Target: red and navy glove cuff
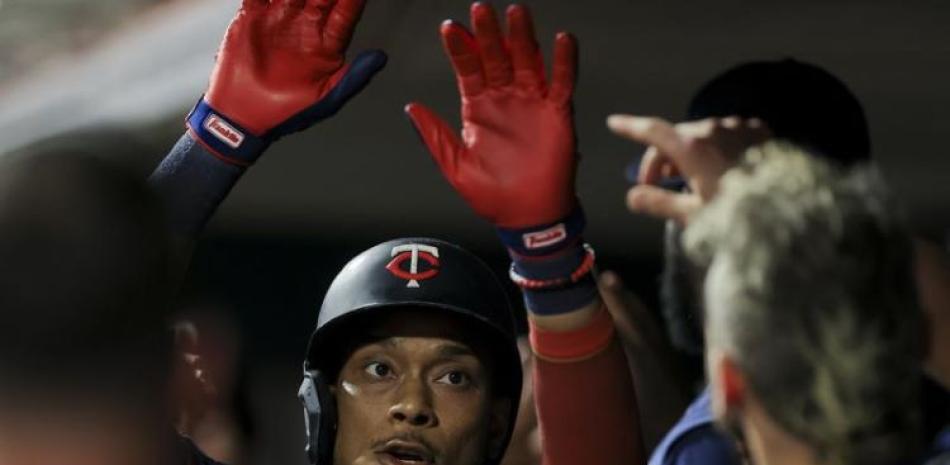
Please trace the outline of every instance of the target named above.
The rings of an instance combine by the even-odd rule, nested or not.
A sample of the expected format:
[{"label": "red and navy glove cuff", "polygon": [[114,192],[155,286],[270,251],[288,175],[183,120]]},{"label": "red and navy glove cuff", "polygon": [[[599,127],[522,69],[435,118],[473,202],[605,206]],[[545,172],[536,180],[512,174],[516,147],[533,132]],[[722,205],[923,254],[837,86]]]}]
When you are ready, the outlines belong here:
[{"label": "red and navy glove cuff", "polygon": [[515,255],[528,258],[549,256],[579,243],[580,237],[586,225],[586,220],[582,208],[578,205],[569,215],[558,221],[534,227],[517,229],[501,228],[496,229],[498,235],[505,246]]},{"label": "red and navy glove cuff", "polygon": [[593,301],[598,293],[593,279],[594,271],[594,253],[590,247],[580,242],[575,242],[570,247],[555,254],[542,258],[524,258],[512,254],[513,260],[509,275],[515,284],[522,288],[525,304],[529,311],[535,314],[544,315],[562,314],[578,309]]},{"label": "red and navy glove cuff", "polygon": [[597,297],[597,289],[593,280],[594,268],[594,254],[592,249],[583,242],[582,234],[585,226],[585,218],[582,208],[578,205],[571,213],[560,221],[531,228],[515,229],[497,228],[499,236],[506,246],[513,261],[510,271],[510,276],[514,283],[522,288],[526,306],[532,313],[542,315],[554,315],[572,311],[591,303]]},{"label": "red and navy glove cuff", "polygon": [[212,153],[230,164],[241,166],[250,166],[262,154],[270,144],[270,140],[266,138],[257,136],[242,127],[237,123],[213,109],[202,96],[197,103],[186,120],[186,124],[195,139]]}]

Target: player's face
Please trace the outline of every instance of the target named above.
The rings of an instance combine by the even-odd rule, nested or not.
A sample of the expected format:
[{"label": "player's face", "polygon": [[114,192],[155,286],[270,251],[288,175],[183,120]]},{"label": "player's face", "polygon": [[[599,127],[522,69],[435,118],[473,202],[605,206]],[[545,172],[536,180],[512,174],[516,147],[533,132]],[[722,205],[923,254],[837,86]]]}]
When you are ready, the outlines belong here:
[{"label": "player's face", "polygon": [[361,346],[350,355],[341,369],[335,388],[339,419],[334,459],[335,465],[371,464],[398,465],[419,464],[482,465],[488,453],[494,424],[497,410],[491,399],[491,374],[489,368],[469,346],[454,340],[428,336],[391,337]]}]

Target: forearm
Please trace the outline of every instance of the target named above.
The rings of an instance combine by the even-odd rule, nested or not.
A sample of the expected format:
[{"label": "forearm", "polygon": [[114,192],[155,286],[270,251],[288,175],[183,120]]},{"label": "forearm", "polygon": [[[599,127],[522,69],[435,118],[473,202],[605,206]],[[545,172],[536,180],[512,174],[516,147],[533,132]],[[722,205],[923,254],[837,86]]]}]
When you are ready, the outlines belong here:
[{"label": "forearm", "polygon": [[[543,448],[542,455],[545,465],[645,463],[645,455],[642,446],[636,395],[623,349],[615,335],[614,323],[598,292],[592,270],[593,252],[582,244],[579,235],[576,241],[561,251],[547,256],[526,258],[513,253],[515,274],[524,273],[534,277],[533,281],[544,281],[556,276],[572,276],[570,284],[547,289],[523,288],[529,321],[531,346],[538,359],[534,369],[535,397]],[[585,274],[578,277],[577,269]]]},{"label": "forearm", "polygon": [[175,273],[181,277],[187,267],[194,244],[210,218],[246,170],[246,168],[222,160],[199,143],[189,133],[185,133],[151,175],[148,180],[149,185],[158,195],[164,205],[167,221],[173,238],[173,256],[176,268]]},{"label": "forearm", "polygon": [[618,464],[643,464],[645,460],[639,429],[636,398],[621,345],[614,336],[610,319],[601,304],[586,326],[572,331],[560,332],[541,329],[532,319],[532,346],[538,357],[534,367],[535,400],[542,439],[543,465]]}]

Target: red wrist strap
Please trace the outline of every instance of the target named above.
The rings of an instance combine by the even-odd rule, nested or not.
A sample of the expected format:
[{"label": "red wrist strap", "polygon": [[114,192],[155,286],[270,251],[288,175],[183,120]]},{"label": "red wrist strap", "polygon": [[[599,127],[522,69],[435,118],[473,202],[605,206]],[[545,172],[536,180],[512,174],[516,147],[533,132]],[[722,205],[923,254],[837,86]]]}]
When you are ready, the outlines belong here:
[{"label": "red wrist strap", "polygon": [[589,358],[604,350],[611,342],[614,332],[614,322],[602,302],[595,314],[587,325],[579,329],[562,332],[548,330],[538,327],[530,318],[528,319],[530,332],[529,337],[533,351],[536,355],[545,360],[565,362],[580,360]]}]

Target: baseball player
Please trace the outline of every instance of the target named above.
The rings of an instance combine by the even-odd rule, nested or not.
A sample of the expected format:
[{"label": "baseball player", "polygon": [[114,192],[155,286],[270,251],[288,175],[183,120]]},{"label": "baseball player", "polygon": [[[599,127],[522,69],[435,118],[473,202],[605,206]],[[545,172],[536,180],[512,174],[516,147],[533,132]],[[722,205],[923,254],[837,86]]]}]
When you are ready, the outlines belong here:
[{"label": "baseball player", "polygon": [[[511,432],[521,379],[516,346],[498,310],[501,300],[471,257],[447,243],[422,239],[391,242],[369,249],[344,268],[327,294],[309,352],[301,397],[307,410],[310,460],[321,465],[360,463],[498,463]],[[523,287],[531,315],[531,344],[539,358],[534,374],[545,464],[625,463],[642,459],[633,389],[622,352],[592,280],[593,253],[580,239],[584,219],[573,194],[574,148],[570,103],[576,69],[576,43],[570,35],[559,34],[553,76],[545,80],[528,10],[518,6],[508,9],[509,35],[503,38],[491,7],[477,2],[472,8],[475,36],[456,23],[442,25],[443,42],[467,84],[464,93],[481,89],[498,98],[481,99],[471,121],[508,127],[514,138],[496,137],[505,131],[476,129],[475,141],[519,164],[514,155],[524,152],[524,161],[555,157],[533,178],[497,178],[498,184],[476,182],[466,194],[500,228],[508,246],[519,254],[510,276]],[[184,251],[237,180],[274,140],[333,115],[383,67],[386,57],[381,51],[364,52],[347,64],[343,55],[364,4],[362,0],[244,0],[222,43],[208,89],[188,118],[188,130],[149,179],[164,200]],[[449,356],[458,369],[432,372],[438,354]],[[417,124],[428,115],[416,105],[409,110]],[[418,124],[420,132],[432,143],[432,125]],[[472,336],[485,333],[502,342],[486,344]],[[483,71],[493,72],[490,82],[468,74]],[[478,177],[504,175],[503,165],[499,171],[474,174]],[[515,63],[509,74],[495,65]],[[517,76],[517,84],[494,79]],[[337,324],[356,329],[335,331]],[[458,406],[445,400],[457,395]],[[376,355],[361,358],[366,349]]]}]

